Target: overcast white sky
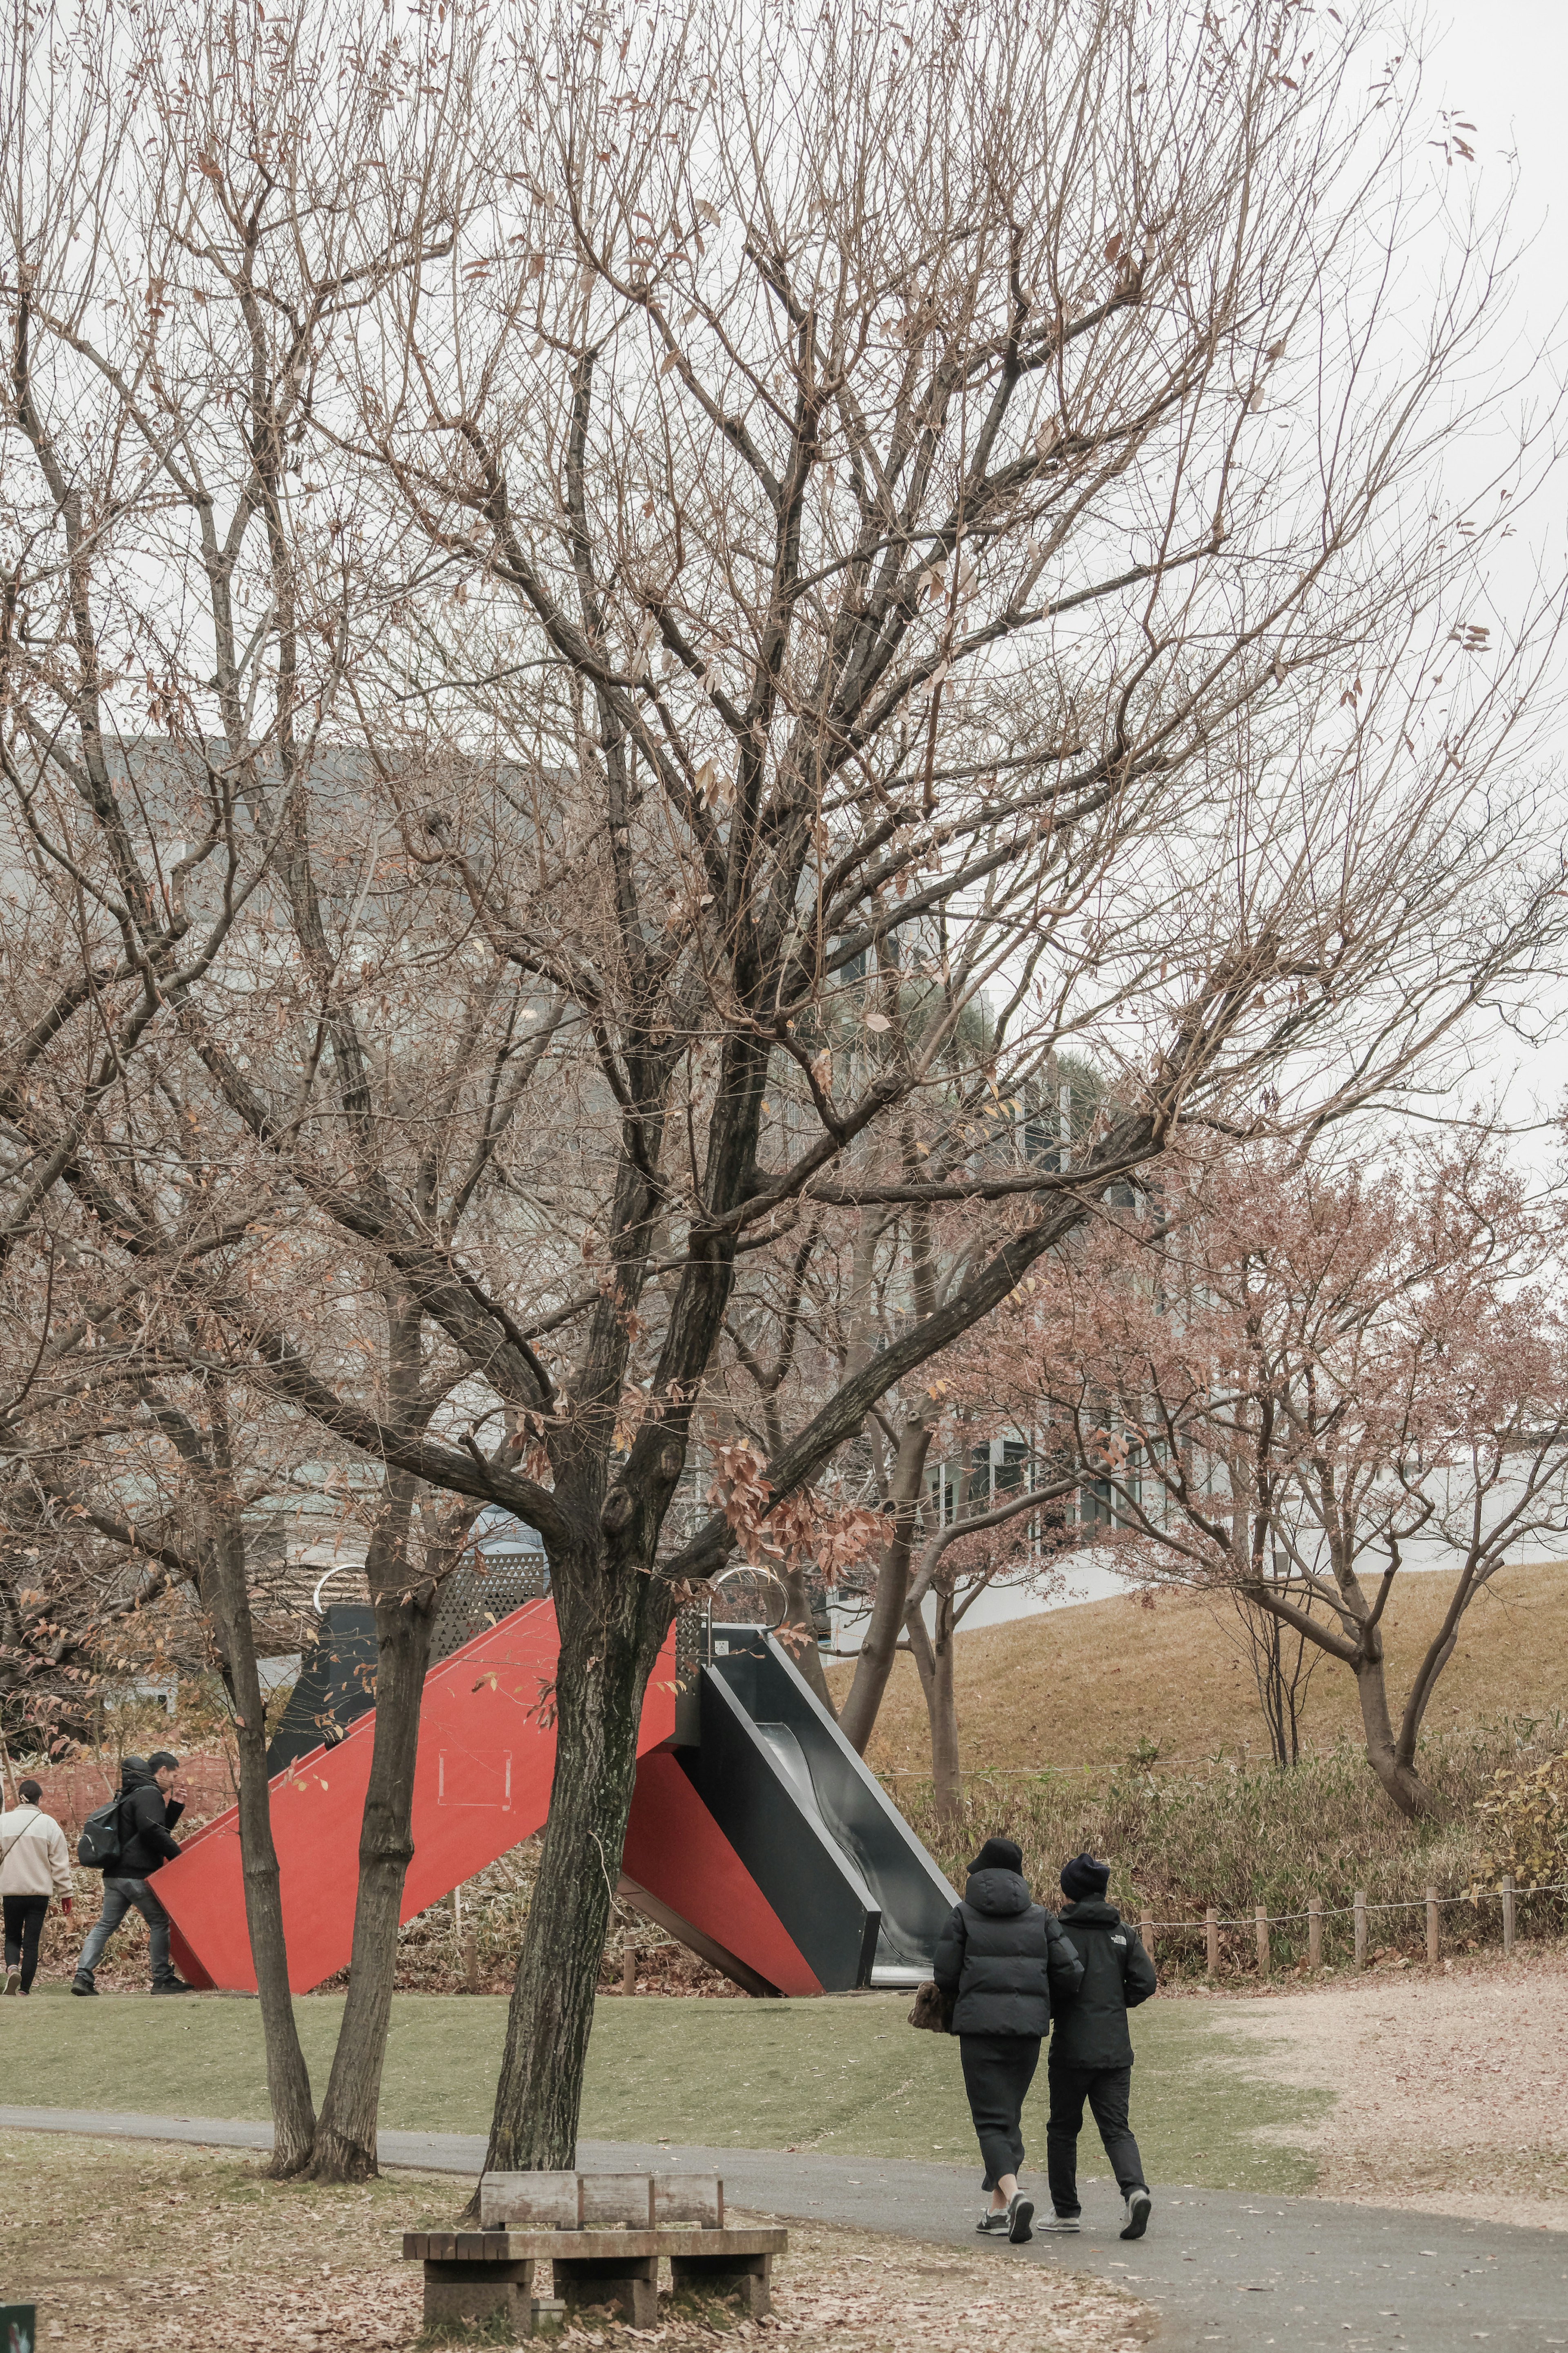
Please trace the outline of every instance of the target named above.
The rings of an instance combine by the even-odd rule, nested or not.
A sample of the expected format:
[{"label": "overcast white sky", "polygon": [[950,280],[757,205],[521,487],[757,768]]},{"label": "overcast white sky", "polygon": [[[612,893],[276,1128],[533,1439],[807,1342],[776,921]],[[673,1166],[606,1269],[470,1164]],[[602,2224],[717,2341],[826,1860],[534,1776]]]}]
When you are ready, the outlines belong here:
[{"label": "overcast white sky", "polygon": [[[1510,158],[1516,160],[1520,185],[1513,217],[1516,237],[1530,244],[1521,264],[1514,317],[1514,355],[1568,343],[1568,123],[1564,115],[1564,90],[1568,78],[1568,19],[1562,5],[1530,0],[1438,0],[1428,19],[1426,90],[1435,106],[1447,105],[1475,121],[1477,161],[1489,181],[1501,182]],[[1507,1056],[1517,1067],[1507,1102],[1511,1117],[1526,1119],[1532,1097],[1552,1107],[1568,1096],[1568,1029],[1542,1051],[1529,1057]],[[1536,525],[1545,527],[1548,548],[1560,555],[1568,541],[1568,473],[1562,488]],[[1546,1139],[1537,1138],[1529,1156],[1544,1160]],[[1565,788],[1568,792],[1568,747],[1564,744]]]}]

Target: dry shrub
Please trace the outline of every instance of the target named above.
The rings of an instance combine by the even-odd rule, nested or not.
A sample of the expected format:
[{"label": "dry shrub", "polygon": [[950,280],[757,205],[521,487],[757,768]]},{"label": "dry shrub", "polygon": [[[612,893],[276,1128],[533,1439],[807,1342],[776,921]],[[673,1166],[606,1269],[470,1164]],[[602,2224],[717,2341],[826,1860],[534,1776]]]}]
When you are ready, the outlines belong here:
[{"label": "dry shrub", "polygon": [[[1467,1894],[1484,1875],[1489,1795],[1505,1773],[1531,1784],[1551,1771],[1552,1789],[1568,1793],[1568,1765],[1561,1747],[1563,1727],[1521,1718],[1425,1742],[1421,1768],[1443,1800],[1436,1822],[1411,1823],[1391,1808],[1357,1744],[1347,1740],[1286,1770],[1216,1760],[1205,1771],[1162,1775],[1156,1763],[1128,1765],[1097,1786],[1068,1773],[1047,1773],[1021,1781],[971,1779],[961,1822],[951,1826],[937,1817],[928,1785],[900,1782],[900,1800],[910,1822],[956,1883],[985,1835],[1010,1835],[1024,1848],[1025,1870],[1044,1902],[1054,1903],[1063,1861],[1085,1848],[1112,1862],[1110,1898],[1131,1916],[1191,1926],[1161,1934],[1161,1970],[1200,1972],[1204,1964],[1203,1915],[1209,1905],[1240,1926],[1225,1936],[1221,1965],[1226,1970],[1256,1968],[1253,1908],[1262,1903],[1274,1922],[1273,1958],[1286,1968],[1305,1956],[1307,1906],[1316,1899],[1326,1910],[1325,1957],[1340,1961],[1351,1951],[1350,1908],[1358,1887],[1375,1904],[1422,1904],[1428,1885],[1450,1899]],[[1373,1930],[1388,1951],[1424,1943],[1422,1911],[1379,1916]],[[1500,1940],[1500,1906],[1448,1915],[1465,1938],[1485,1944]],[[1521,1931],[1552,1926],[1563,1909],[1560,1898],[1538,1897],[1521,1911]],[[1568,1835],[1568,1809],[1558,1796],[1558,1835]]]},{"label": "dry shrub", "polygon": [[1568,1750],[1561,1750],[1527,1768],[1504,1767],[1497,1772],[1477,1809],[1486,1842],[1484,1864],[1487,1883],[1496,1886],[1506,1873],[1521,1889],[1560,1886],[1568,1879]]}]

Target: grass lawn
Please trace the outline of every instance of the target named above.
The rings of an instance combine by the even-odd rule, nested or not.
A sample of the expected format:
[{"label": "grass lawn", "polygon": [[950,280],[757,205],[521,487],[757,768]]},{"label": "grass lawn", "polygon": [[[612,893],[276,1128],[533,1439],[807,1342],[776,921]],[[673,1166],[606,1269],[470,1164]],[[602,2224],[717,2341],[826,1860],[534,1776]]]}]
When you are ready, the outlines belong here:
[{"label": "grass lawn", "polygon": [[[601,2000],[592,2044],[581,2127],[585,2137],[825,2151],[972,2163],[976,2157],[953,2043],[907,2028],[908,1995],[804,2001]],[[267,2116],[259,2012],[252,2001],[216,1998],[153,2003],[140,1995],[77,2002],[61,1988],[0,2010],[5,2103],[244,2119]],[[1320,2114],[1325,2095],[1269,2084],[1267,2046],[1226,2035],[1224,2003],[1153,2003],[1134,2017],[1133,2121],[1154,2180],[1279,2191],[1310,2186],[1313,2161],[1289,2145],[1289,2130]],[[397,1996],[395,2000],[380,2109],[384,2127],[479,2133],[488,2128],[506,2006],[493,1998]],[[309,1996],[296,2004],[306,2056],[319,2090],[325,2083],[342,1998]],[[1025,2121],[1035,2161],[1044,2162],[1044,2071]],[[1083,2171],[1092,2178],[1103,2161],[1090,2126]]]}]

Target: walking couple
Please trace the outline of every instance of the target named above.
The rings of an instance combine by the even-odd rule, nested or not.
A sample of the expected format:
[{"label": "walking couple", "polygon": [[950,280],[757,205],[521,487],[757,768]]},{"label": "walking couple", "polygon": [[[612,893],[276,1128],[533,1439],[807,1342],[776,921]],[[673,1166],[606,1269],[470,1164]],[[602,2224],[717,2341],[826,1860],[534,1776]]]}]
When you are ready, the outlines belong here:
[{"label": "walking couple", "polygon": [[1060,1885],[1068,1901],[1058,1916],[1033,1903],[1016,1843],[993,1837],[971,1864],[963,1901],[955,1907],[938,1942],[932,1975],[952,2012],[950,2031],[959,2037],[964,2083],[992,2197],[977,2228],[1019,2243],[1033,2236],[1034,2201],[1017,2186],[1024,2153],[1020,2115],[1049,2027],[1047,2179],[1053,2211],[1041,2229],[1065,2234],[1080,2230],[1076,2150],[1087,2098],[1123,2199],[1122,2239],[1138,2239],[1147,2228],[1152,2202],[1128,2115],[1132,2057],[1126,2011],[1156,1992],[1155,1971],[1135,1931],[1106,1900],[1110,1867],[1083,1852],[1063,1868]]}]

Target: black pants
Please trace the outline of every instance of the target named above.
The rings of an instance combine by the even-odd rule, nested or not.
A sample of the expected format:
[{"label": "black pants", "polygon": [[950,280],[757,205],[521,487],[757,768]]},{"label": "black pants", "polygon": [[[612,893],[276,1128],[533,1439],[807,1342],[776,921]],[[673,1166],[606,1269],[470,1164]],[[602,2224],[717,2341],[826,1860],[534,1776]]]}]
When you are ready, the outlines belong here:
[{"label": "black pants", "polygon": [[1099,2130],[1114,2176],[1124,2197],[1134,2188],[1146,2186],[1139,2150],[1129,2124],[1131,2066],[1094,2070],[1057,2063],[1053,2056],[1048,2067],[1047,2179],[1054,2210],[1063,2216],[1080,2212],[1076,2177],[1077,2147],[1086,2097]]},{"label": "black pants", "polygon": [[30,1990],[37,1971],[40,1933],[49,1903],[47,1895],[7,1894],[3,1897],[5,1959],[7,1971],[20,1962],[22,1993]]},{"label": "black pants", "polygon": [[1016,2174],[1025,2158],[1020,2112],[1037,2067],[1041,2039],[1033,2035],[960,2035],[963,2080],[985,2169],[983,2189],[994,2191],[1002,2174]]}]

